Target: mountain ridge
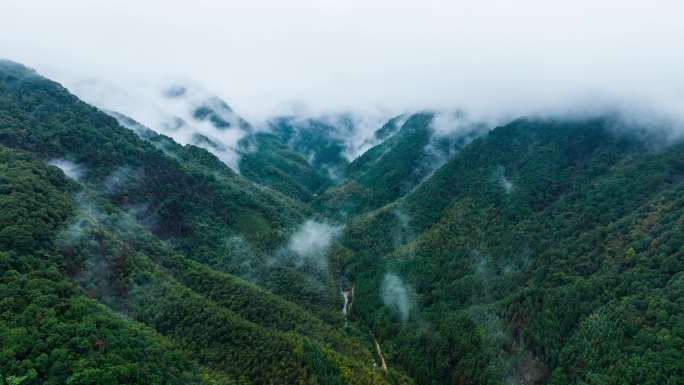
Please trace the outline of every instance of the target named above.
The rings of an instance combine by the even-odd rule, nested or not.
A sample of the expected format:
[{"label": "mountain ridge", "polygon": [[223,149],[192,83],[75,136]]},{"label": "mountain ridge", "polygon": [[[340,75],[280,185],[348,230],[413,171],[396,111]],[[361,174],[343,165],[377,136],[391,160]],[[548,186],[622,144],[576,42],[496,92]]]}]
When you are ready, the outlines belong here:
[{"label": "mountain ridge", "polygon": [[[0,381],[21,377],[24,384],[190,383],[195,384],[291,383],[314,384],[676,384],[684,381],[684,253],[684,154],[682,141],[658,136],[671,127],[634,125],[615,115],[578,118],[521,118],[492,127],[469,121],[463,114],[444,116],[431,111],[395,116],[374,130],[372,147],[350,162],[339,132],[353,132],[352,118],[335,127],[328,121],[292,118],[273,119],[271,132],[247,130],[235,149],[240,153],[240,174],[208,147],[216,139],[206,135],[204,145],[182,144],[114,111],[105,113],[78,100],[64,88],[17,63],[0,61],[0,305]],[[243,129],[241,123],[223,125],[220,111],[208,107],[198,119],[221,130]],[[168,98],[183,97],[187,89],[167,89]],[[218,98],[213,106],[233,110]]]}]

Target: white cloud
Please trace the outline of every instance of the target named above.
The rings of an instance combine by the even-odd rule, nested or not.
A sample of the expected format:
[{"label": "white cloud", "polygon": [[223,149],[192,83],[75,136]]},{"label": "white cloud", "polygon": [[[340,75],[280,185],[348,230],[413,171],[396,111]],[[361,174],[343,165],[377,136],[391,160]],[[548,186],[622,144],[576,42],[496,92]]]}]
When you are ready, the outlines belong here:
[{"label": "white cloud", "polygon": [[[142,81],[125,84],[117,84],[111,79],[104,78],[74,81],[70,89],[84,100],[103,109],[118,112],[128,116],[157,132],[171,137],[180,144],[194,144],[204,148],[211,152],[234,170],[239,172],[240,153],[238,149],[238,142],[246,136],[246,131],[240,128],[240,117],[233,111],[225,108],[213,94],[191,81],[185,80],[172,80]],[[210,107],[222,119],[231,125],[227,128],[218,128],[207,119],[199,120],[193,116],[194,111],[201,106]],[[211,146],[205,141],[197,140],[198,134],[216,144]]]},{"label": "white cloud", "polygon": [[398,312],[403,322],[407,321],[413,308],[413,289],[397,275],[393,273],[386,273],[383,280],[382,289],[382,298],[385,305]]},{"label": "white cloud", "polygon": [[297,229],[290,239],[287,248],[298,255],[300,263],[307,261],[314,261],[320,268],[327,268],[327,263],[326,254],[334,239],[341,233],[342,227],[319,222],[312,220],[308,220]]},{"label": "white cloud", "polygon": [[0,54],[26,64],[71,86],[86,78],[108,79],[122,85],[148,80],[190,78],[209,86],[253,122],[271,115],[282,103],[301,102],[316,111],[353,110],[362,106],[379,106],[394,113],[425,108],[461,108],[477,115],[515,115],[548,110],[564,110],[570,105],[593,108],[598,101],[643,104],[684,115],[684,75],[684,51],[679,48],[684,37],[683,3],[671,0],[652,3],[634,0],[552,2],[539,0],[467,0],[455,2],[436,0],[318,1],[312,0],[231,2],[199,0],[191,4],[178,0],[121,1],[49,0],[4,0],[0,6],[0,21],[4,32],[0,37]]},{"label": "white cloud", "polygon": [[470,122],[463,114],[456,111],[440,111],[435,113],[431,122],[431,126],[436,137],[447,137],[464,134],[468,131],[473,131],[473,127],[474,123]]},{"label": "white cloud", "polygon": [[53,159],[48,161],[48,164],[60,168],[65,175],[73,180],[80,181],[84,173],[84,168],[70,161],[63,159]]}]

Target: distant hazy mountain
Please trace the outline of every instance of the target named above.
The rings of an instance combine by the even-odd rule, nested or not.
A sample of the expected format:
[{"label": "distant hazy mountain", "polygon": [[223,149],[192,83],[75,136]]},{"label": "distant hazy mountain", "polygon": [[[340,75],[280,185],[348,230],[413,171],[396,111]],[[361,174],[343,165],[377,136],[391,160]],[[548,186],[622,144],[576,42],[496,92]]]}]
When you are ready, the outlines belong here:
[{"label": "distant hazy mountain", "polygon": [[345,181],[327,192],[318,202],[323,209],[341,211],[347,213],[357,213],[381,207],[401,197],[409,192],[468,143],[485,132],[485,127],[480,124],[469,123],[452,132],[439,132],[433,127],[434,113],[424,112],[405,117],[401,116],[390,120],[374,133],[380,144],[376,145],[346,166],[343,173]]}]

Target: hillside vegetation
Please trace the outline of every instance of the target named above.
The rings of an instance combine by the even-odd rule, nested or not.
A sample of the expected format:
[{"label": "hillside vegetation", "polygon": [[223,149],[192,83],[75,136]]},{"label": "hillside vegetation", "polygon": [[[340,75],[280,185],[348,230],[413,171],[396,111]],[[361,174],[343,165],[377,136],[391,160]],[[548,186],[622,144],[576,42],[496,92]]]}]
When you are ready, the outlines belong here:
[{"label": "hillside vegetation", "polygon": [[[233,172],[209,153],[194,146],[179,146],[168,138],[151,137],[143,139],[102,112],[79,101],[60,86],[15,63],[2,62],[0,96],[0,192],[2,232],[0,238],[2,299],[0,372],[4,381],[19,381],[23,384],[212,383],[309,383],[313,384],[410,382],[399,374],[372,371],[370,345],[357,333],[319,319],[315,314],[252,284],[199,263],[224,258],[225,240],[240,235],[253,249],[265,252],[280,246],[308,209],[274,191],[256,185]],[[152,144],[164,141],[163,151]]]},{"label": "hillside vegetation", "polygon": [[267,130],[256,130],[217,97],[191,111],[194,118],[223,130],[240,129],[246,134],[239,145],[239,169],[232,169],[211,150],[221,144],[208,137],[183,145],[116,111],[104,112],[79,100],[58,84],[17,63],[0,60],[0,384],[423,384],[554,384],[684,384],[684,143],[665,136],[664,127],[629,124],[618,115],[573,118],[521,118],[496,127],[460,121],[458,129],[444,130],[442,117],[431,111],[394,117],[374,132],[371,149],[349,162],[346,136],[354,132],[354,120],[345,115],[324,119],[284,117],[271,120]]}]

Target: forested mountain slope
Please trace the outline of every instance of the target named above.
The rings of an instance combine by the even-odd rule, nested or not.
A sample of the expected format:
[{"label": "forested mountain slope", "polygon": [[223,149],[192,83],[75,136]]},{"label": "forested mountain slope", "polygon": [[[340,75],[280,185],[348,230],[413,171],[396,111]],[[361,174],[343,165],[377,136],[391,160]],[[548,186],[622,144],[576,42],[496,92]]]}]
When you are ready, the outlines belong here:
[{"label": "forested mountain slope", "polygon": [[0,339],[2,348],[1,373],[6,380],[12,376],[24,378],[23,383],[48,384],[81,383],[162,383],[211,383],[202,374],[204,370],[185,356],[178,348],[152,330],[136,322],[128,321],[85,295],[64,272],[65,262],[53,249],[54,239],[73,208],[70,192],[75,188],[56,167],[47,167],[30,155],[0,147],[2,191],[0,197],[2,205],[2,236],[0,258],[3,313],[0,319]]},{"label": "forested mountain slope", "polygon": [[376,136],[381,142],[357,158],[346,167],[344,173],[345,182],[329,190],[319,200],[318,205],[328,212],[340,211],[349,214],[356,214],[381,207],[407,194],[453,155],[484,131],[481,125],[472,124],[468,127],[449,134],[437,133],[433,126],[434,113],[424,112],[405,117],[400,116],[392,119],[376,131]]},{"label": "forested mountain slope", "polygon": [[271,133],[260,132],[244,139],[243,144],[246,148],[240,162],[240,172],[247,178],[253,181],[269,187],[301,202],[309,202],[314,199],[317,194],[323,192],[332,182],[326,170],[311,163],[301,154],[293,149],[279,137]]},{"label": "forested mountain slope", "polygon": [[630,124],[618,114],[589,118],[522,118],[494,128],[424,112],[392,118],[376,131],[372,148],[349,162],[344,134],[353,132],[350,117],[333,121],[293,117],[272,119],[268,131],[257,131],[218,98],[194,109],[192,119],[246,132],[239,146],[240,168],[233,170],[210,149],[221,144],[208,137],[184,146],[116,112],[103,112],[84,103],[59,85],[18,64],[5,61],[0,62],[0,380],[34,384],[494,384],[684,384],[684,143],[661,134],[663,127]]},{"label": "forested mountain slope", "polygon": [[325,169],[333,176],[337,175],[348,162],[345,156],[345,146],[344,139],[353,133],[353,124],[351,117],[343,115],[326,119],[307,118],[303,119],[293,116],[288,116],[273,118],[268,124],[272,133],[282,141],[309,160],[314,167]]},{"label": "forested mountain slope", "polygon": [[200,163],[203,156],[214,162],[212,173],[199,167],[187,167],[117,124],[116,120],[80,101],[59,85],[41,77],[19,65],[5,62],[3,66],[0,101],[2,105],[0,136],[0,143],[7,146],[27,150],[46,160],[58,159],[67,161],[82,169],[82,181],[87,184],[96,185],[106,193],[111,201],[122,207],[139,208],[142,216],[151,218],[156,224],[153,231],[164,239],[173,240],[185,251],[202,254],[214,252],[221,240],[231,234],[239,234],[251,240],[256,247],[267,249],[277,246],[285,238],[286,228],[303,219],[305,209],[280,194],[254,186],[214,158],[188,147],[174,149],[180,152],[196,153],[186,157]]},{"label": "forested mountain slope", "polygon": [[[679,233],[684,159],[681,143],[655,149],[616,118],[574,121],[520,120],[496,129],[469,145],[411,194],[397,202],[351,222],[342,241],[356,255],[345,272],[356,285],[355,314],[384,341],[389,359],[398,361],[418,383],[496,383],[510,381],[526,383],[680,383],[683,379],[683,308],[679,298],[684,260]],[[390,298],[372,294],[389,292]]]},{"label": "forested mountain slope", "polygon": [[[147,142],[103,113],[79,101],[60,86],[15,63],[2,62],[0,97],[0,193],[2,230],[0,236],[2,312],[0,371],[4,379],[29,384],[218,383],[410,383],[398,373],[372,372],[372,345],[353,329],[320,320],[308,310],[242,280],[196,262],[225,258],[215,237],[241,236],[253,249],[265,251],[279,247],[308,209],[271,190],[252,185],[204,150],[146,132]],[[163,150],[152,145],[162,143]]]}]

